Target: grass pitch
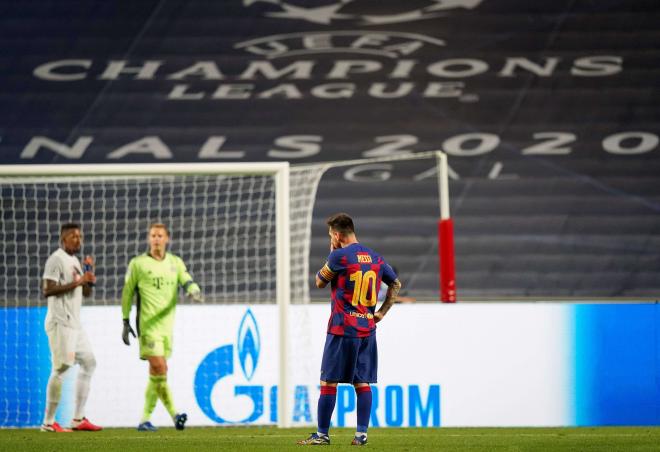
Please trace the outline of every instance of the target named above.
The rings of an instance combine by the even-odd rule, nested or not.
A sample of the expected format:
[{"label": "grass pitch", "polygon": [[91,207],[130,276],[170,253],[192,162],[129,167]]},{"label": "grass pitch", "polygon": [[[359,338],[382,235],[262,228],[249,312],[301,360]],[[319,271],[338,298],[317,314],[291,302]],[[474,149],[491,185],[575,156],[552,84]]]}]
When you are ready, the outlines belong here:
[{"label": "grass pitch", "polygon": [[[390,451],[412,451],[422,450],[450,452],[474,452],[478,451],[515,452],[537,451],[542,452],[566,451],[583,452],[638,452],[660,451],[660,427],[608,427],[604,428],[456,428],[416,429],[374,428],[369,431],[369,450]],[[191,428],[181,431],[164,428],[155,433],[138,432],[134,429],[107,429],[99,433],[78,432],[63,434],[43,433],[35,429],[0,429],[0,451],[30,451],[45,452],[54,451],[137,452],[158,451],[192,451],[196,452],[237,450],[246,451],[300,451],[303,446],[295,446],[296,440],[306,437],[314,429],[278,429],[274,427],[247,427],[219,428]],[[353,450],[350,444],[354,431],[350,429],[331,429],[331,444],[323,450]]]}]

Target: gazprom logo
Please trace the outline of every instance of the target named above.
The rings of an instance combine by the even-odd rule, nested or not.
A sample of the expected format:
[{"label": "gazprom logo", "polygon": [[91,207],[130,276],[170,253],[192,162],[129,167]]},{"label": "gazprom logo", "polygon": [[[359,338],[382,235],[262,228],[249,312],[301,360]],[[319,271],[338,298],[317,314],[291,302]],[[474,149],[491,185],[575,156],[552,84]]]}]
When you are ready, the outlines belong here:
[{"label": "gazprom logo", "polygon": [[[211,419],[220,424],[231,423],[250,423],[259,418],[263,413],[264,386],[260,385],[235,385],[236,379],[223,386],[223,380],[227,381],[235,374],[234,365],[235,356],[233,344],[218,347],[207,355],[200,364],[195,375],[194,389],[197,402],[203,412]],[[239,328],[236,349],[244,380],[249,382],[253,377],[258,366],[261,340],[258,325],[252,311],[248,309],[241,320]],[[252,402],[251,414],[234,419],[227,415],[218,414],[218,407],[222,411],[222,398],[215,397],[215,394],[224,394],[229,390],[235,398],[246,398]],[[218,403],[213,402],[218,399]]]},{"label": "gazprom logo", "polygon": [[256,320],[251,310],[248,309],[241,322],[238,334],[238,351],[239,361],[245,377],[248,381],[251,380],[257,367],[260,349],[260,335]]},{"label": "gazprom logo", "polygon": [[[236,343],[222,345],[208,353],[198,366],[194,380],[194,392],[199,407],[208,418],[219,424],[276,423],[278,418],[277,406],[278,386],[272,380],[268,381],[268,359],[274,360],[276,356],[262,356],[260,327],[252,310],[248,308],[238,324]],[[392,384],[384,386],[372,385],[372,410],[370,422],[371,426],[431,426],[440,427],[441,398],[439,385]],[[310,424],[314,422],[313,414],[314,402],[318,392],[318,384],[311,383],[293,385],[291,419],[293,423]],[[336,408],[332,422],[334,426],[342,427],[350,424],[357,408],[355,392],[351,385],[339,385]],[[261,367],[267,369],[258,373],[260,360],[265,362]]]}]

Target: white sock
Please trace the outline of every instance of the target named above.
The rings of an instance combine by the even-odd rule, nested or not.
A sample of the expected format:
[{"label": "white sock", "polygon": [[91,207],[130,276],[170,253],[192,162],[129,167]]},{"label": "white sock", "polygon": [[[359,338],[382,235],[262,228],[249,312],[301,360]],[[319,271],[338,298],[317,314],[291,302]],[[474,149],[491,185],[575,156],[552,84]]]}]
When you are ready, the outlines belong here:
[{"label": "white sock", "polygon": [[367,433],[365,432],[356,432],[355,436],[358,437],[365,437],[365,438],[367,437]]},{"label": "white sock", "polygon": [[49,425],[53,424],[54,422],[55,413],[56,413],[58,405],[59,402],[47,402],[46,412],[44,422],[44,424]]},{"label": "white sock", "polygon": [[77,380],[76,391],[76,395],[74,420],[81,420],[84,416],[84,409],[87,399],[89,393],[91,377],[92,376],[81,370],[78,374]]},{"label": "white sock", "polygon": [[76,396],[74,418],[76,420],[81,420],[84,416],[84,410],[90,388],[91,378],[96,365],[94,358],[92,356],[91,360],[82,363],[78,373],[76,389]]},{"label": "white sock", "polygon": [[63,375],[69,367],[64,365],[60,370],[53,371],[50,376],[47,387],[47,396],[46,411],[44,420],[44,424],[48,425],[53,424],[58,405],[60,401],[63,381]]}]

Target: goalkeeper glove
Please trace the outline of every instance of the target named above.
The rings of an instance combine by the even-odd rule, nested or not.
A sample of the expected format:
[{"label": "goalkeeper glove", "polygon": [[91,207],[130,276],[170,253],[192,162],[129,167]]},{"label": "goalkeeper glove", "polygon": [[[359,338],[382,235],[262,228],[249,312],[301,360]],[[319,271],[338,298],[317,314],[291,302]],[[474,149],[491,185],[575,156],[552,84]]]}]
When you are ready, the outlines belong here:
[{"label": "goalkeeper glove", "polygon": [[123,327],[122,338],[123,342],[127,345],[130,345],[129,337],[129,333],[133,335],[134,338],[136,338],[136,335],[129,322],[129,319],[123,319]]},{"label": "goalkeeper glove", "polygon": [[204,303],[204,299],[201,290],[197,289],[197,290],[194,289],[189,292],[188,293],[188,297],[194,301],[200,303]]}]

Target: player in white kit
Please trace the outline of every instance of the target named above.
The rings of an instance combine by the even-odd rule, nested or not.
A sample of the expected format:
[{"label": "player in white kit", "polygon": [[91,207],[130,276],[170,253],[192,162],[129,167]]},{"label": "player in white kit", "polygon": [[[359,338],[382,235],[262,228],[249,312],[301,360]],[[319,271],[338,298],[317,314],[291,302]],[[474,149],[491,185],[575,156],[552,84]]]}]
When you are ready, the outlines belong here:
[{"label": "player in white kit", "polygon": [[45,418],[40,430],[46,432],[71,432],[71,430],[61,427],[54,419],[60,399],[64,373],[76,363],[80,365],[76,387],[75,411],[72,426],[73,430],[82,431],[97,431],[103,428],[91,423],[84,415],[84,409],[89,391],[91,377],[97,364],[87,336],[80,323],[80,311],[83,297],[91,296],[92,286],[96,280],[93,270],[93,261],[91,257],[87,257],[84,262],[90,267],[84,272],[76,253],[81,250],[82,237],[79,224],[68,223],[61,226],[60,248],[51,254],[46,263],[43,278],[43,295],[48,298],[48,308],[45,324],[46,332],[48,336],[52,362],[52,371],[48,382]]}]

